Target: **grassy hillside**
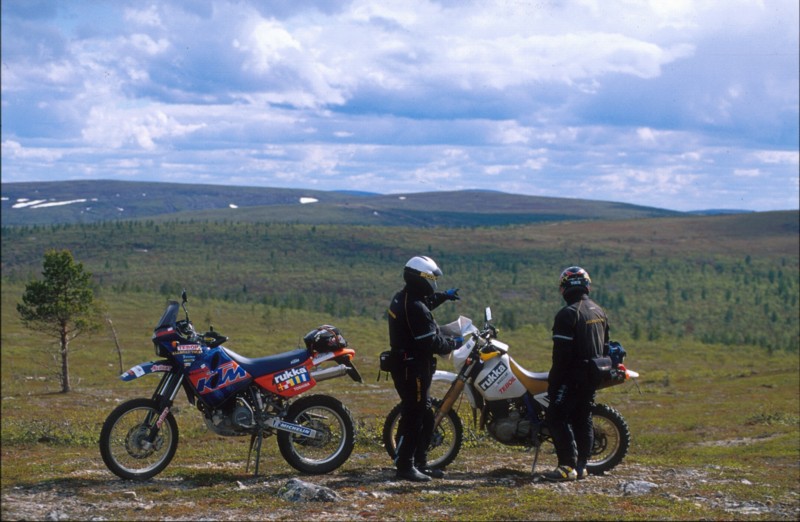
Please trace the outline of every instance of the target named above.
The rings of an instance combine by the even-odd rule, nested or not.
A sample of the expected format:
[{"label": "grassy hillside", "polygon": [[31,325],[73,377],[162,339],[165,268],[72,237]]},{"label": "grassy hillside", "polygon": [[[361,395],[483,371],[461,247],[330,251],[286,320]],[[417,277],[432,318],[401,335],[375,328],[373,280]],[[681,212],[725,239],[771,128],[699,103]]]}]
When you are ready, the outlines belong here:
[{"label": "grassy hillside", "polygon": [[84,225],[9,227],[2,228],[2,281],[20,284],[39,275],[43,253],[50,248],[67,248],[93,273],[100,293],[112,299],[115,293],[135,292],[175,297],[184,286],[193,296],[319,312],[332,317],[357,317],[380,320],[390,296],[401,284],[401,269],[406,260],[414,254],[432,254],[446,272],[442,285],[460,287],[463,298],[455,310],[473,313],[491,304],[502,327],[513,330],[532,325],[548,328],[561,302],[555,283],[561,268],[575,263],[584,266],[593,277],[595,298],[608,309],[615,334],[637,339],[684,338],[716,343],[759,345],[770,350],[798,351],[798,212],[774,212],[736,215],[555,223],[467,229],[316,225],[211,221],[159,222],[107,222]]},{"label": "grassy hillside", "polygon": [[[274,438],[266,440],[260,478],[245,472],[248,438],[221,438],[209,432],[198,413],[180,393],[174,409],[181,437],[175,461],[157,478],[139,484],[119,480],[104,467],[96,445],[103,420],[121,400],[150,396],[158,380],[150,376],[125,384],[118,379],[119,363],[109,331],[75,341],[72,362],[74,393],[60,394],[51,357],[52,341],[22,328],[13,312],[21,287],[8,283],[2,285],[2,468],[3,520],[76,519],[263,520],[267,519],[338,520],[414,520],[575,519],[598,520],[795,520],[800,512],[797,472],[800,400],[797,391],[800,381],[797,352],[762,353],[750,346],[702,345],[692,340],[624,341],[629,354],[626,365],[642,373],[638,385],[628,384],[600,392],[597,399],[620,410],[630,427],[634,441],[625,460],[610,474],[567,485],[535,484],[530,477],[532,454],[490,442],[483,434],[468,430],[466,444],[442,481],[418,486],[393,480],[392,464],[380,443],[380,425],[397,398],[390,381],[377,381],[377,356],[386,344],[386,321],[285,309],[258,304],[189,297],[192,316],[199,326],[209,320],[232,340],[225,345],[249,357],[277,353],[297,346],[303,333],[332,318],[357,353],[356,363],[366,379],[363,385],[342,378],[322,383],[313,391],[337,396],[351,411],[359,427],[355,452],[340,470],[325,476],[302,476],[280,458]],[[149,335],[166,299],[152,293],[104,293],[122,346],[123,368],[154,358]],[[546,370],[550,361],[546,327],[529,326],[500,332],[517,360],[530,370]],[[343,499],[336,503],[293,503],[278,498],[277,490],[292,477],[333,488]],[[631,481],[646,481],[657,485],[650,494],[626,495],[620,486]],[[480,311],[459,303],[442,307],[441,318],[459,312],[475,317]],[[537,470],[554,465],[553,453],[544,451]],[[462,409],[462,420],[471,427],[471,416]]]},{"label": "grassy hillside", "polygon": [[271,222],[425,227],[438,226],[473,227],[574,219],[623,219],[677,215],[681,213],[661,209],[611,202],[525,196],[485,191],[438,192],[385,196],[376,194],[276,188],[110,181],[88,181],[12,183],[2,185],[2,221],[4,225],[19,225],[81,223],[150,218],[164,220],[230,220],[246,222]]},{"label": "grassy hillside", "polygon": [[[79,225],[3,226],[1,239],[0,380],[2,391],[1,519],[304,519],[490,520],[502,516],[509,519],[796,520],[800,513],[798,461],[800,363],[798,314],[798,211],[721,216],[596,220],[469,228],[330,225],[205,220],[104,222]],[[460,286],[463,300],[437,308],[436,318],[445,323],[461,314],[477,319],[489,304],[516,360],[533,372],[549,368],[551,320],[561,303],[555,284],[560,268],[575,263],[585,266],[594,278],[594,296],[608,309],[614,335],[628,350],[627,366],[642,373],[637,386],[628,384],[600,392],[597,399],[623,412],[634,438],[626,460],[610,474],[566,486],[532,483],[530,476],[532,454],[497,445],[469,427],[465,447],[442,482],[421,486],[396,482],[379,435],[384,416],[398,400],[390,382],[377,380],[377,356],[389,342],[383,312],[392,293],[401,285],[401,268],[410,255],[432,254],[444,269],[443,287]],[[134,484],[117,480],[103,465],[96,445],[103,420],[121,400],[150,396],[157,382],[153,377],[122,384],[119,370],[154,358],[150,336],[167,298],[176,298],[185,286],[193,319],[199,328],[210,324],[232,339],[225,346],[249,358],[278,353],[299,345],[304,334],[321,323],[337,324],[355,351],[365,384],[339,379],[323,382],[313,391],[337,396],[350,408],[358,427],[356,450],[341,469],[322,477],[300,476],[281,459],[273,440],[266,440],[261,478],[246,473],[247,439],[213,436],[182,394],[175,403],[181,441],[174,462],[154,480]],[[54,340],[23,328],[14,310],[28,280],[40,276],[43,253],[50,248],[69,248],[94,276],[97,296],[105,302],[123,351],[119,357],[109,329],[72,342],[72,394],[59,394]],[[344,499],[337,504],[293,503],[277,498],[277,490],[292,477],[334,488]],[[626,495],[621,487],[632,480],[657,484],[652,494]],[[543,453],[538,470],[554,465],[553,453]],[[462,419],[469,426],[471,416],[462,408]]]}]

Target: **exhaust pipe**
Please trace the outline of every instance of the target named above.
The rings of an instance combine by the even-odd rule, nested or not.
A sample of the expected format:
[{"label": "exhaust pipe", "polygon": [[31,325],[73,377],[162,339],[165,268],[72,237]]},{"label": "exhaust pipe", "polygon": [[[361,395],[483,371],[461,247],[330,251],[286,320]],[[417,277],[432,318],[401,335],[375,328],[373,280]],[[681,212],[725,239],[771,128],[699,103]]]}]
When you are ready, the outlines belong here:
[{"label": "exhaust pipe", "polygon": [[348,367],[342,363],[337,366],[323,369],[316,371],[311,371],[311,377],[318,382],[334,378],[340,377],[348,373]]}]

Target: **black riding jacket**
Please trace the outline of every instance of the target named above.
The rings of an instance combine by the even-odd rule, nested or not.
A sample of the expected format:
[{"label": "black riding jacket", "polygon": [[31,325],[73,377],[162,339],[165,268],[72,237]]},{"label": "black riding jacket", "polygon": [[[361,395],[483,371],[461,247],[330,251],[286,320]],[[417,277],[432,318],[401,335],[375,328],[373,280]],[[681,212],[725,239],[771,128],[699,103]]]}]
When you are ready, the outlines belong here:
[{"label": "black riding jacket", "polygon": [[438,325],[434,319],[431,311],[447,300],[447,296],[442,293],[435,293],[430,296],[424,296],[417,293],[407,285],[393,297],[388,310],[389,340],[392,351],[401,354],[405,360],[415,359],[420,362],[430,362],[435,354],[445,355],[451,352],[456,346],[455,342],[441,333]]},{"label": "black riding jacket", "polygon": [[549,375],[549,389],[555,389],[564,384],[573,385],[579,380],[585,378],[587,366],[585,362],[589,359],[608,355],[609,347],[609,330],[607,317],[603,309],[589,298],[586,293],[569,296],[567,303],[556,315],[553,328],[553,344],[552,365]]}]

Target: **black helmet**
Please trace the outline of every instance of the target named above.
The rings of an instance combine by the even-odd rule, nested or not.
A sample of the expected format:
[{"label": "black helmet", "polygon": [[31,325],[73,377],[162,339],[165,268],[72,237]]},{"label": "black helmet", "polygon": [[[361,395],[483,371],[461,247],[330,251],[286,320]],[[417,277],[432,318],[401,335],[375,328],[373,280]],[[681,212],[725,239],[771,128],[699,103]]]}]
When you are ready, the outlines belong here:
[{"label": "black helmet", "polygon": [[590,289],[591,281],[590,277],[587,271],[578,266],[572,266],[563,270],[559,279],[560,294],[565,295],[575,289],[579,289],[584,293],[589,293]]},{"label": "black helmet", "polygon": [[404,270],[404,279],[409,288],[425,296],[431,295],[436,291],[438,277],[442,276],[442,272],[433,259],[425,256],[415,256],[406,263]]}]

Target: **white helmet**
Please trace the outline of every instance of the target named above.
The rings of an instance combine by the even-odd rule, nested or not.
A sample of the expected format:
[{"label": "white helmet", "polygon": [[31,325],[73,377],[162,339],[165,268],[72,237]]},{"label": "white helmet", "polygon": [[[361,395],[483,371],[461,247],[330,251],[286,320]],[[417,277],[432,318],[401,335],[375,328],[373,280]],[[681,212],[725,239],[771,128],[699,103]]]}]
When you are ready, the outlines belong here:
[{"label": "white helmet", "polygon": [[437,265],[434,260],[426,256],[415,256],[406,263],[404,270],[404,280],[410,287],[425,295],[430,295],[434,293],[437,287],[437,282],[438,277],[442,276],[442,272]]}]

